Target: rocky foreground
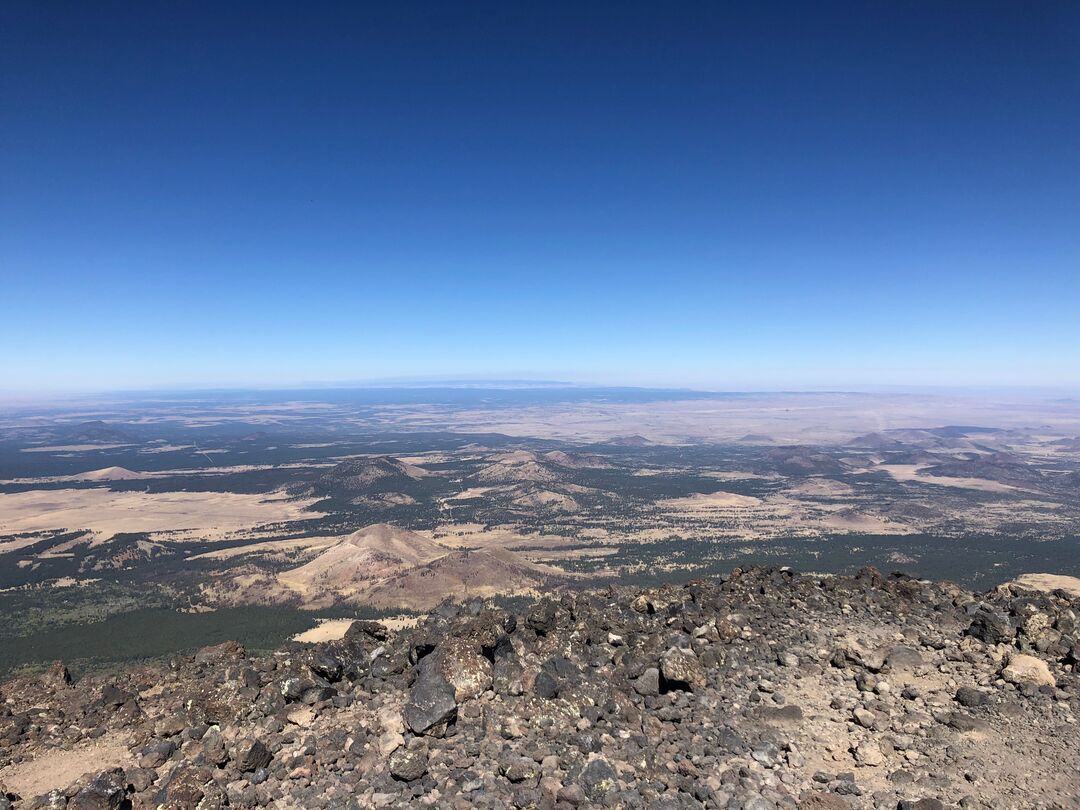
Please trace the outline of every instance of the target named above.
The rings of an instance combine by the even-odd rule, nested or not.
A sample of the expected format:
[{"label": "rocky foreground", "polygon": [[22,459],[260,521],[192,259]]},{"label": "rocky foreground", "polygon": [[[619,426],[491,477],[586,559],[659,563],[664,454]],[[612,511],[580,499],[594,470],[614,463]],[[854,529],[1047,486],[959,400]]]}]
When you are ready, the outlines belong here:
[{"label": "rocky foreground", "polygon": [[1080,675],[1080,600],[1010,586],[979,596],[950,583],[929,583],[865,570],[853,579],[756,569],[682,586],[565,593],[515,614],[481,604],[440,608],[413,630],[393,634],[377,623],[355,622],[344,640],[253,657],[233,643],[207,648],[164,669],[146,668],[72,684],[59,664],[43,678],[14,680],[0,687],[0,808],[133,808],[582,807],[844,810],[850,808],[1080,808]]}]

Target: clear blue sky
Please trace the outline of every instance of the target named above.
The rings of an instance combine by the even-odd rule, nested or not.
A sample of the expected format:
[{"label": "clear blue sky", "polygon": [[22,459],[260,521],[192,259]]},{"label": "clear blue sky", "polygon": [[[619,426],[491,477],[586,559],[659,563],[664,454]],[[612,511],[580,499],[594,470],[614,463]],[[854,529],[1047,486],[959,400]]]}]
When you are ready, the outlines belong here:
[{"label": "clear blue sky", "polygon": [[70,3],[10,0],[0,10],[0,388],[17,389],[338,381],[409,375],[510,376],[731,388],[858,384],[1080,384],[1080,5],[1075,2],[718,3]]}]

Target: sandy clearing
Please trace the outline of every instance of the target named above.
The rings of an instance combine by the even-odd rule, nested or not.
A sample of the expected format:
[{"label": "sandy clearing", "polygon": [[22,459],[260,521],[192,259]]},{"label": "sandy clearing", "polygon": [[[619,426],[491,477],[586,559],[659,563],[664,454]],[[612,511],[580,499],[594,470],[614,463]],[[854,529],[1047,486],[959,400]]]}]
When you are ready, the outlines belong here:
[{"label": "sandy clearing", "polygon": [[[162,470],[137,472],[137,478],[144,479],[168,478],[176,476],[200,476],[213,477],[271,469],[296,469],[313,470],[333,467],[337,463],[334,459],[327,461],[295,462],[277,464],[256,464],[203,467],[199,468],[173,468]],[[86,482],[85,473],[79,475],[26,477],[0,480],[0,484],[40,484],[64,482]]]},{"label": "sandy clearing", "polygon": [[0,769],[0,782],[6,785],[8,789],[24,797],[38,796],[47,792],[58,785],[68,785],[84,774],[95,773],[115,767],[130,767],[134,761],[128,750],[131,740],[127,734],[112,733],[101,737],[87,745],[79,746],[70,750],[54,749],[43,751],[33,761],[23,762]]},{"label": "sandy clearing", "polygon": [[100,581],[98,578],[78,579],[68,576],[64,576],[52,581],[52,588],[82,587]]},{"label": "sandy clearing", "polygon": [[450,501],[467,500],[481,497],[490,492],[495,491],[502,491],[508,489],[507,487],[480,486],[482,487],[473,487],[466,489],[459,493],[443,498],[442,501]]},{"label": "sandy clearing", "polygon": [[54,535],[54,532],[40,532],[31,536],[0,542],[0,554],[4,554],[20,550],[29,546],[33,545]]},{"label": "sandy clearing", "polygon": [[[292,640],[304,643],[320,643],[342,639],[356,619],[332,619],[320,618],[317,626],[292,636]],[[375,620],[394,632],[413,627],[419,622],[419,616],[402,615]]]},{"label": "sandy clearing", "polygon": [[219,539],[268,524],[321,517],[322,513],[303,511],[315,501],[311,499],[292,500],[282,495],[267,497],[249,494],[204,492],[173,492],[169,493],[115,492],[102,488],[44,490],[0,494],[0,533],[15,533],[64,529],[85,529],[91,531],[102,541],[120,533],[167,533],[174,538],[196,535],[207,540]]},{"label": "sandy clearing", "polygon": [[84,533],[64,542],[53,546],[37,554],[36,557],[39,560],[57,557],[70,557],[73,549],[80,545],[84,544],[91,543],[95,540],[95,536],[91,533]]},{"label": "sandy clearing", "polygon": [[753,507],[762,505],[762,500],[756,497],[720,491],[715,493],[709,494],[696,493],[687,497],[658,500],[657,505],[667,508],[695,510],[708,509],[723,509],[735,507]]},{"label": "sandy clearing", "polygon": [[401,616],[390,617],[377,620],[380,624],[382,624],[392,631],[398,631],[416,626],[421,618],[415,615],[399,615]]},{"label": "sandy clearing", "polygon": [[574,560],[610,556],[618,553],[619,548],[610,546],[592,547],[564,550],[548,550],[526,551],[519,552],[520,556],[530,561],[542,564],[560,560]]},{"label": "sandy clearing", "polygon": [[274,540],[221,549],[203,553],[189,557],[188,561],[201,560],[225,560],[249,554],[271,555],[296,550],[315,550],[328,547],[341,541],[346,535],[340,536],[314,537],[294,539]]},{"label": "sandy clearing", "polygon": [[1008,584],[1014,584],[1024,588],[1046,592],[1061,590],[1066,592],[1073,597],[1080,597],[1080,578],[1046,573],[1027,573],[1017,577]]},{"label": "sandy clearing", "polygon": [[421,531],[415,532],[450,548],[475,548],[482,549],[501,548],[513,550],[522,547],[556,548],[579,543],[575,538],[558,535],[534,534],[525,534],[511,527],[496,527],[486,528],[481,524],[464,523],[460,524],[441,524],[431,531]]},{"label": "sandy clearing", "polygon": [[81,452],[120,448],[133,446],[124,442],[123,444],[90,444],[74,445],[42,446],[22,448],[20,452],[28,453],[49,452]]},{"label": "sandy clearing", "polygon": [[883,470],[889,473],[897,482],[913,482],[926,483],[944,486],[979,490],[989,492],[1002,493],[1019,491],[1015,487],[986,479],[924,475],[919,472],[928,467],[924,465],[878,465],[872,470]]},{"label": "sandy clearing", "polygon": [[855,490],[850,486],[841,482],[830,479],[818,478],[813,478],[787,488],[786,491],[789,495],[815,497],[846,497],[855,495]]},{"label": "sandy clearing", "polygon": [[351,619],[319,619],[316,626],[293,636],[292,640],[304,643],[320,643],[342,639],[346,632],[355,620]]},{"label": "sandy clearing", "polygon": [[120,481],[141,479],[146,477],[145,473],[134,471],[118,466],[111,466],[71,476],[71,480],[82,481]]},{"label": "sandy clearing", "polygon": [[828,444],[841,442],[865,433],[896,428],[923,428],[928,425],[991,424],[1005,428],[1041,424],[1064,435],[1076,435],[1080,428],[1080,414],[1072,403],[962,396],[897,396],[873,393],[827,393],[783,394],[761,393],[720,400],[679,400],[645,403],[569,403],[562,405],[456,409],[435,405],[383,410],[387,419],[397,425],[420,428],[451,429],[461,432],[496,432],[508,435],[586,441],[601,441],[637,433],[668,444],[698,440],[739,442],[748,434],[766,435],[778,444]]},{"label": "sandy clearing", "polygon": [[724,481],[732,481],[756,479],[763,480],[778,480],[781,476],[774,475],[765,475],[744,471],[703,471],[698,474],[704,477]]},{"label": "sandy clearing", "polygon": [[849,512],[840,514],[821,517],[814,525],[837,531],[846,532],[891,535],[902,535],[914,533],[914,529],[892,521],[884,517],[866,514],[853,514]]}]

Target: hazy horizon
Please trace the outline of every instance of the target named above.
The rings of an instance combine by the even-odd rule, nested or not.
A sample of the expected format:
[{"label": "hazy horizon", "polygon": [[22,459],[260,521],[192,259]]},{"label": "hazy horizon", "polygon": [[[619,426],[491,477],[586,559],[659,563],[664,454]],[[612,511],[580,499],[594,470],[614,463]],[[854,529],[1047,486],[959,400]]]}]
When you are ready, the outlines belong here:
[{"label": "hazy horizon", "polygon": [[1080,395],[1080,385],[963,385],[865,384],[843,383],[799,386],[765,385],[652,384],[620,381],[600,382],[593,380],[557,380],[497,377],[471,378],[451,375],[444,377],[383,378],[366,380],[295,381],[236,384],[187,383],[135,386],[17,389],[0,386],[0,403],[60,400],[67,398],[75,400],[103,397],[152,397],[158,395],[212,395],[216,393],[250,393],[255,394],[341,392],[470,389],[484,390],[547,389],[561,390],[666,392],[708,395],[770,394],[877,394],[976,397],[980,395],[1014,396],[1022,398],[1069,397]]}]

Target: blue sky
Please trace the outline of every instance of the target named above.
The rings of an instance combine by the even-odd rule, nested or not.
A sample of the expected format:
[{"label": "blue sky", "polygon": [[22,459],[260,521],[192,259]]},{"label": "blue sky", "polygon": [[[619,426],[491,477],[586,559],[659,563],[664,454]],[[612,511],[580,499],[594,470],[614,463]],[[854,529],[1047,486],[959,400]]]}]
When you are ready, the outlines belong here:
[{"label": "blue sky", "polygon": [[1080,6],[1075,3],[609,3],[367,4],[10,2],[0,11],[0,387],[12,390],[295,383],[431,375],[536,377],[631,384],[747,388],[890,384],[1080,385]]}]

